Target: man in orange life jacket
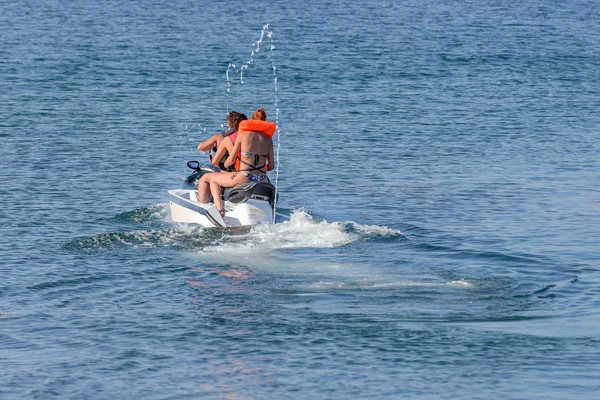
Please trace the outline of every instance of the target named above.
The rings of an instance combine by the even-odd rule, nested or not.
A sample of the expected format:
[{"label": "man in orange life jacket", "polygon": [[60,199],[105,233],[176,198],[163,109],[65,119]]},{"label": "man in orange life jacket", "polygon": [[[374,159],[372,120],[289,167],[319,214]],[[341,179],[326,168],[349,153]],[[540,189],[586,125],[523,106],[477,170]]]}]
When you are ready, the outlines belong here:
[{"label": "man in orange life jacket", "polygon": [[[246,115],[235,111],[230,111],[227,118],[228,124],[228,129],[224,132],[216,134],[209,139],[199,144],[198,150],[203,151],[207,151],[216,148],[216,154],[212,157],[211,161],[213,165],[223,170],[226,170],[221,160],[226,156],[231,153],[237,137],[237,132],[240,122],[247,119]],[[202,176],[198,185],[198,201],[202,203],[207,203],[209,199],[210,189],[209,185],[211,177],[214,177],[215,173],[207,173]]]},{"label": "man in orange life jacket", "polygon": [[276,129],[275,123],[266,121],[266,113],[263,107],[254,112],[251,120],[240,122],[237,140],[225,163],[225,167],[229,167],[235,164],[237,172],[227,172],[216,174],[210,181],[210,188],[214,201],[215,206],[223,217],[225,213],[221,195],[222,188],[232,187],[247,182],[268,182],[267,171],[274,170],[274,155],[272,137]]}]

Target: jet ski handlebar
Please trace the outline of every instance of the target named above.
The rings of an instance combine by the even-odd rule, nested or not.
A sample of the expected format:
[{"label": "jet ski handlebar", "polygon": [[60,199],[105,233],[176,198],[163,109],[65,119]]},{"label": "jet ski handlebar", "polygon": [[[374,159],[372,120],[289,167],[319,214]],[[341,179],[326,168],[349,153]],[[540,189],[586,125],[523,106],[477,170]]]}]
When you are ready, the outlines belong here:
[{"label": "jet ski handlebar", "polygon": [[200,172],[201,170],[201,166],[199,162],[197,161],[188,161],[186,164],[188,168],[189,168],[195,171],[196,172]]}]

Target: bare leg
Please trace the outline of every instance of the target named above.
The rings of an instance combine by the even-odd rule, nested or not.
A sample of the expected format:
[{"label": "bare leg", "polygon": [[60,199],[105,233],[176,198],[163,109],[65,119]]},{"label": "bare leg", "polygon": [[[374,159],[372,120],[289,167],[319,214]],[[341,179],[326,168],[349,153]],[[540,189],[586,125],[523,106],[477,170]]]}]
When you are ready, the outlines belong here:
[{"label": "bare leg", "polygon": [[235,173],[220,173],[213,177],[210,181],[210,189],[213,196],[213,201],[218,211],[219,210],[223,209],[223,204],[221,194],[221,188],[233,187],[241,183],[249,182],[248,181],[247,177],[242,174],[238,174],[233,177]]},{"label": "bare leg", "polygon": [[207,173],[202,176],[199,182],[198,187],[198,201],[201,203],[207,203],[209,199],[210,191],[210,181],[215,174],[216,173]]}]

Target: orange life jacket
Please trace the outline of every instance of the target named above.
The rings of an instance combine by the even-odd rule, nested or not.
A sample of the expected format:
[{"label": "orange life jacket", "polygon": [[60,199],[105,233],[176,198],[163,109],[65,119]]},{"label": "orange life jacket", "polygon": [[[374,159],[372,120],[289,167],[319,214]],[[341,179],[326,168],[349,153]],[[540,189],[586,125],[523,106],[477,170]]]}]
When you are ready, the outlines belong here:
[{"label": "orange life jacket", "polygon": [[[251,132],[258,132],[262,133],[266,135],[270,138],[272,138],[277,128],[276,124],[274,122],[259,120],[245,120],[240,122],[238,129],[238,133]],[[241,151],[239,151],[237,157],[235,164],[235,169],[239,172],[241,165]]]},{"label": "orange life jacket", "polygon": [[251,131],[260,132],[272,138],[275,132],[277,127],[274,122],[259,120],[245,120],[240,122],[238,129],[238,131]]}]

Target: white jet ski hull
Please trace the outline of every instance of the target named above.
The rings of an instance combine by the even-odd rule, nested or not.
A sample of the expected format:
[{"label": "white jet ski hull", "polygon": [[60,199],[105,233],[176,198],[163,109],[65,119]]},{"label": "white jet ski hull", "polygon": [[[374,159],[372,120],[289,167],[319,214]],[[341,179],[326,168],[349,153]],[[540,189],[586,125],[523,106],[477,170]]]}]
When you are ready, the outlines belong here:
[{"label": "white jet ski hull", "polygon": [[226,227],[249,226],[266,223],[273,223],[273,209],[268,198],[260,199],[260,196],[255,196],[247,199],[242,202],[236,203],[226,200],[223,205],[226,212],[224,217],[221,216],[216,208],[213,204],[206,204],[197,202],[197,191],[192,189],[176,189],[168,191],[167,195],[171,215],[171,219],[175,222],[200,224],[204,227]]}]

